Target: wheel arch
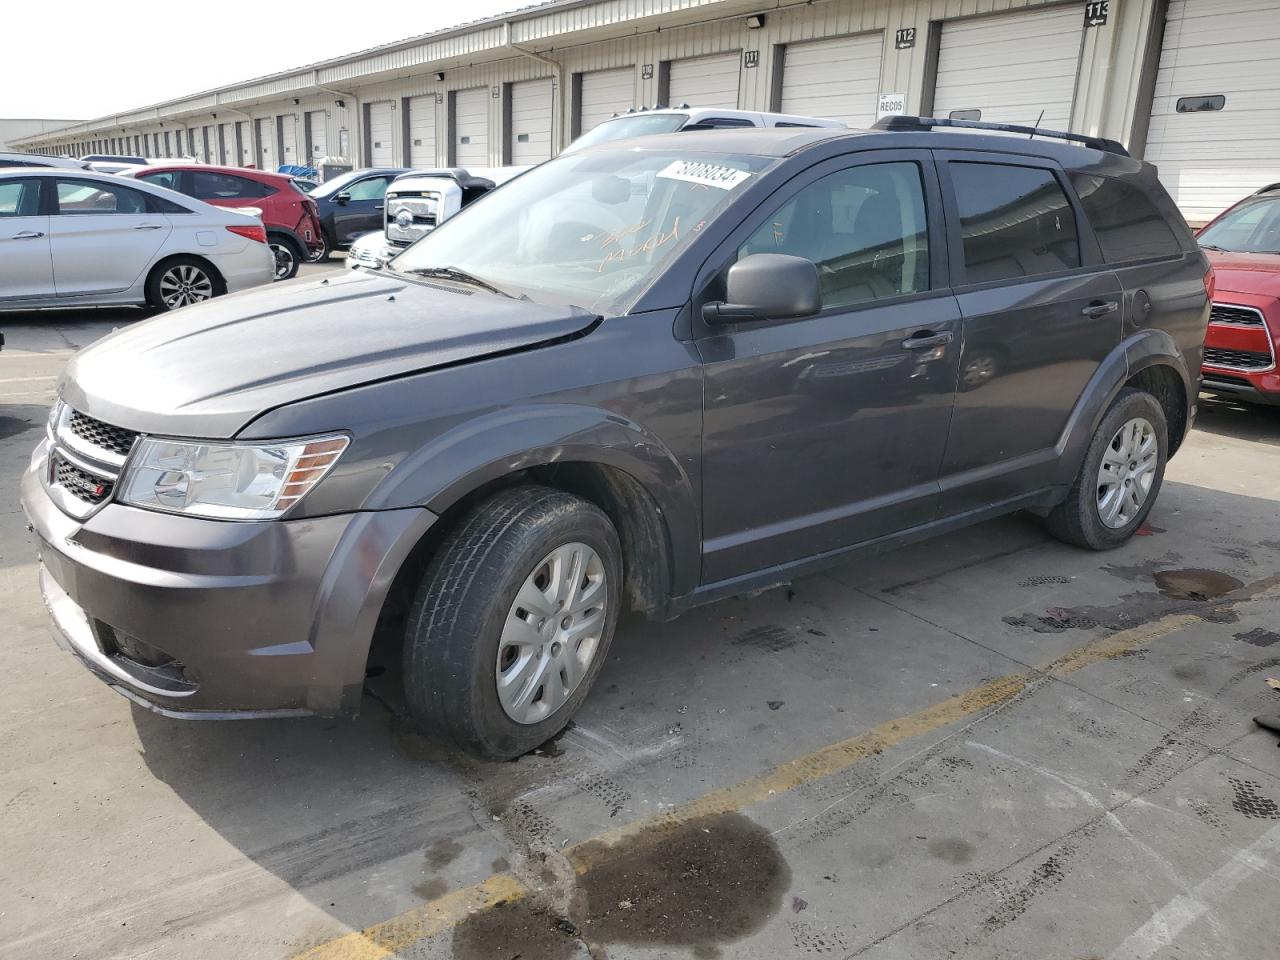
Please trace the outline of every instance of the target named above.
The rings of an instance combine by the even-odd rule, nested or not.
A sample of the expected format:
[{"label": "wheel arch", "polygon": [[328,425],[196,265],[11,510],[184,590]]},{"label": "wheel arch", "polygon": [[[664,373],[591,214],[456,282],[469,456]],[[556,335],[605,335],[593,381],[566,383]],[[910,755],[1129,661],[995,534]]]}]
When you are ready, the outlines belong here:
[{"label": "wheel arch", "polygon": [[1127,386],[1141,389],[1155,396],[1165,410],[1169,425],[1169,456],[1181,445],[1190,426],[1195,394],[1185,360],[1174,338],[1163,330],[1145,329],[1127,338],[1113,349],[1098,367],[1083,391],[1064,428],[1057,445],[1058,467],[1053,481],[1065,491],[1073,482],[1094,433],[1118,394]]}]

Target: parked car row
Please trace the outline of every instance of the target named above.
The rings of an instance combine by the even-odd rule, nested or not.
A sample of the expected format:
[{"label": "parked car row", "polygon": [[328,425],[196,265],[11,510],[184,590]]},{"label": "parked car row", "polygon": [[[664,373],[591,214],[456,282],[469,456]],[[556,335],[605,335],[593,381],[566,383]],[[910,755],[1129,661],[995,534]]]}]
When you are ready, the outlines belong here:
[{"label": "parked car row", "polygon": [[[938,122],[901,118],[870,132],[792,129],[686,132],[590,145],[535,167],[420,237],[381,269],[331,273],[131,326],[70,360],[46,432],[22,481],[22,504],[40,545],[40,584],[60,643],[112,687],[170,717],[350,715],[358,709],[375,628],[401,632],[407,709],[435,735],[483,757],[517,757],[560,731],[588,696],[625,609],[665,621],[698,604],[775,585],[819,567],[1023,508],[1037,512],[1062,541],[1095,550],[1121,545],[1142,526],[1193,418],[1214,272],[1151,167],[1109,141],[989,125],[963,136]],[[961,390],[962,373],[975,356],[1000,356],[980,382]]]}]

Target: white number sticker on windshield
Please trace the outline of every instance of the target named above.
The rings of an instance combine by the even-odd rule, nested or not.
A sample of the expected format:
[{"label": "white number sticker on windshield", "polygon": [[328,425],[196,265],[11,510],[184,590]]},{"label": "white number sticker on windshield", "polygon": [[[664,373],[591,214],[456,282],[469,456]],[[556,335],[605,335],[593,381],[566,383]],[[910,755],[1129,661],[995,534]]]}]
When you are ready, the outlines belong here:
[{"label": "white number sticker on windshield", "polygon": [[656,177],[683,181],[730,191],[751,176],[750,172],[730,167],[703,162],[689,161],[675,161],[657,173]]}]

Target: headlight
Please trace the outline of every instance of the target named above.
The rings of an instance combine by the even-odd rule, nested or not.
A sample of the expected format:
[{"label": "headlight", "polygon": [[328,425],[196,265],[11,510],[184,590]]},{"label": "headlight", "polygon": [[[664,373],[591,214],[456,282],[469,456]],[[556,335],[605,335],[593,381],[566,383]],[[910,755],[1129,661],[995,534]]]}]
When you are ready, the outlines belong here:
[{"label": "headlight", "polygon": [[226,443],[143,438],[133,451],[120,486],[119,500],[130,505],[168,512],[231,520],[258,520],[279,518],[325,476],[349,443],[345,436],[253,443]]}]

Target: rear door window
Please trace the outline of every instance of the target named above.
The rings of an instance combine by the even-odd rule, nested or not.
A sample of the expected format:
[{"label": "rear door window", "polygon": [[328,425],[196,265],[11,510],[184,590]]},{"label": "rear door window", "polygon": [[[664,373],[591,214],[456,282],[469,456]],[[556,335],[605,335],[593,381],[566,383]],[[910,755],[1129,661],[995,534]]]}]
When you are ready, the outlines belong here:
[{"label": "rear door window", "polygon": [[1050,169],[999,163],[955,161],[948,164],[960,220],[965,281],[971,284],[1056,273],[1081,266],[1081,254],[1074,211],[1058,179]]},{"label": "rear door window", "polygon": [[193,171],[189,173],[190,194],[198,199],[211,201],[224,200],[255,199],[263,197],[269,192],[264,186],[250,179],[237,176],[206,171]]},{"label": "rear door window", "polygon": [[1139,188],[1117,179],[1076,173],[1070,177],[1098,241],[1105,260],[1110,263],[1165,257],[1180,254],[1181,248],[1173,232],[1150,198]]},{"label": "rear door window", "polygon": [[26,180],[9,180],[0,182],[0,218],[25,217],[39,215],[39,181],[35,179]]},{"label": "rear door window", "polygon": [[153,173],[149,173],[138,176],[136,179],[158,186],[174,190],[179,190],[179,179],[180,175],[179,171],[161,171]]},{"label": "rear door window", "polygon": [[140,191],[112,183],[58,179],[56,189],[59,215],[137,215],[147,213],[147,196]]}]

